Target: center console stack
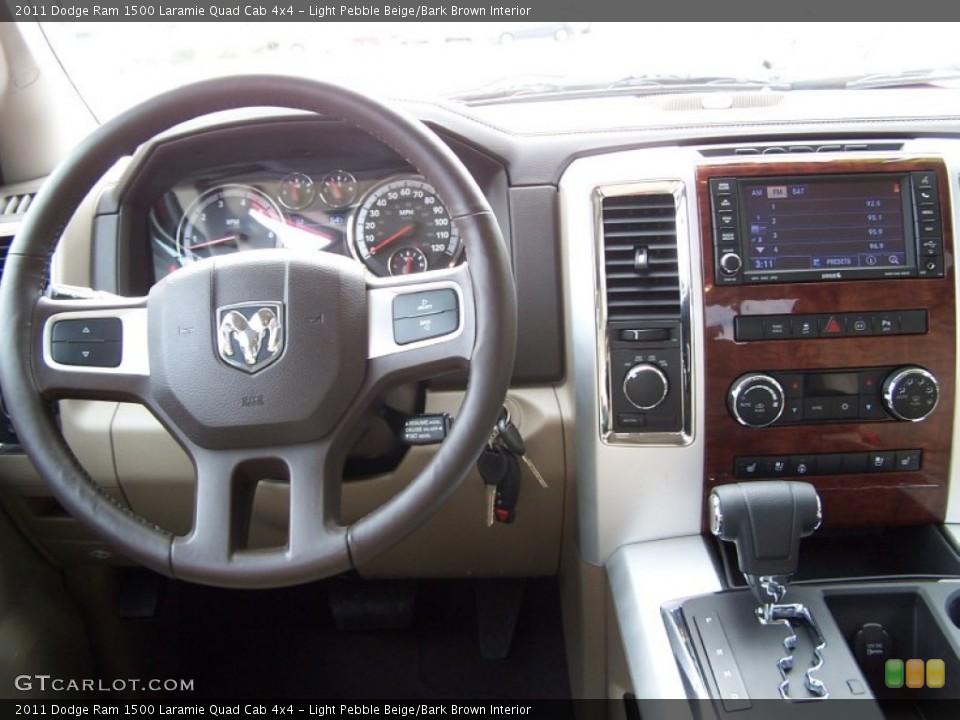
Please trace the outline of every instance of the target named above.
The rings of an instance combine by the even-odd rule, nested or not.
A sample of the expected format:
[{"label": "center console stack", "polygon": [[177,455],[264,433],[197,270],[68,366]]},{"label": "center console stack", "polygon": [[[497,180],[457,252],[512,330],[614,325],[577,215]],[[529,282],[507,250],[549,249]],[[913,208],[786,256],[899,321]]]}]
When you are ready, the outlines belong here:
[{"label": "center console stack", "polygon": [[[810,711],[828,698],[859,699],[854,717],[889,717],[888,699],[916,702],[960,699],[960,582],[960,555],[939,528],[947,516],[956,379],[956,309],[950,180],[943,158],[906,156],[846,158],[732,158],[697,168],[704,307],[704,467],[702,533],[717,538],[716,553],[727,569],[727,590],[662,605],[662,615],[690,697],[711,700],[716,715],[754,716],[767,700]],[[899,542],[928,554],[897,564]],[[790,585],[800,565],[804,583]]]}]

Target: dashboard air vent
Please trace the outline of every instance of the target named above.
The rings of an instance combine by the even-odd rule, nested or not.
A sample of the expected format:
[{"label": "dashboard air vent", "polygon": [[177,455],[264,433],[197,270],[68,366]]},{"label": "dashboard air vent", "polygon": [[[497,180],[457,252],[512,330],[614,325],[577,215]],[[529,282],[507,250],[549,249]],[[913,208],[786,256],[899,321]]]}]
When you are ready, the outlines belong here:
[{"label": "dashboard air vent", "polygon": [[13,194],[0,198],[0,218],[24,215],[29,208],[35,197],[36,193],[30,192],[28,193]]},{"label": "dashboard air vent", "polygon": [[681,296],[678,267],[675,200],[672,194],[636,194],[636,195],[604,197],[602,207],[603,238],[607,312],[608,321],[650,318],[679,318],[681,313]]},{"label": "dashboard air vent", "polygon": [[0,277],[2,277],[6,259],[11,245],[13,241],[13,236],[0,236]]},{"label": "dashboard air vent", "polygon": [[701,155],[706,157],[749,156],[791,154],[858,152],[896,152],[902,149],[904,143],[894,142],[866,142],[844,141],[827,143],[822,142],[804,143],[794,143],[748,146],[727,146],[701,149]]}]

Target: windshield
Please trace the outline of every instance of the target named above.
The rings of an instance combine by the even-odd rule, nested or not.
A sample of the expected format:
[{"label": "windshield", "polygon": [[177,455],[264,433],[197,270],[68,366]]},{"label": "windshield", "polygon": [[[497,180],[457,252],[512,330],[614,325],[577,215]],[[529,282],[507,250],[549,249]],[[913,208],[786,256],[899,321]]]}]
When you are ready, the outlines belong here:
[{"label": "windshield", "polygon": [[946,80],[927,71],[960,71],[953,23],[512,23],[438,22],[134,23],[54,22],[41,24],[47,39],[88,104],[101,120],[161,90],[208,77],[246,72],[271,72],[302,75],[342,83],[383,96],[415,99],[501,97],[560,92],[571,87],[628,88],[639,93],[659,85],[650,78],[674,82],[688,78],[724,90],[723,78],[785,86],[831,78],[853,79],[923,70],[921,78],[908,78],[912,83]]}]

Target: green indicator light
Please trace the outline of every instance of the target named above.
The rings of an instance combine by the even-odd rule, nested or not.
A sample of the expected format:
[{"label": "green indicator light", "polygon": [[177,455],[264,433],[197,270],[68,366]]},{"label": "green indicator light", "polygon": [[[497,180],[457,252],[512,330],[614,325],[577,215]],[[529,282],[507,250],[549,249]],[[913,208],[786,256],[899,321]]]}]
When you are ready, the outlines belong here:
[{"label": "green indicator light", "polygon": [[885,664],[885,683],[887,688],[899,688],[903,687],[905,679],[904,662],[899,659],[888,659]]}]

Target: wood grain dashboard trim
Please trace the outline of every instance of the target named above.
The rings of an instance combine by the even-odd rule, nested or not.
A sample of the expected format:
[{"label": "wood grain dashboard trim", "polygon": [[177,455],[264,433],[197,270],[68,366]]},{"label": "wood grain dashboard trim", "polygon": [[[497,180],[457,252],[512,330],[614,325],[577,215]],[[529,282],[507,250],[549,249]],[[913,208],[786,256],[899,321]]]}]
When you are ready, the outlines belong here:
[{"label": "wood grain dashboard trim", "polygon": [[[697,181],[703,259],[705,404],[704,504],[713,486],[733,482],[734,457],[882,451],[923,448],[923,463],[920,471],[808,477],[822,495],[825,528],[924,524],[945,519],[955,398],[956,335],[955,274],[949,182],[945,165],[939,157],[896,160],[876,159],[805,162],[752,162],[699,167]],[[935,170],[938,180],[944,244],[944,278],[931,279],[886,279],[723,286],[714,282],[714,256],[709,179],[714,178],[820,175],[920,171]],[[727,392],[734,380],[748,371],[806,371],[895,366],[919,365],[935,373],[940,385],[940,402],[933,414],[923,422],[843,422],[750,428],[739,425],[727,410]],[[891,311],[923,308],[928,310],[928,333],[921,335],[776,340],[739,342],[734,339],[734,318],[738,315],[786,315]]]}]

